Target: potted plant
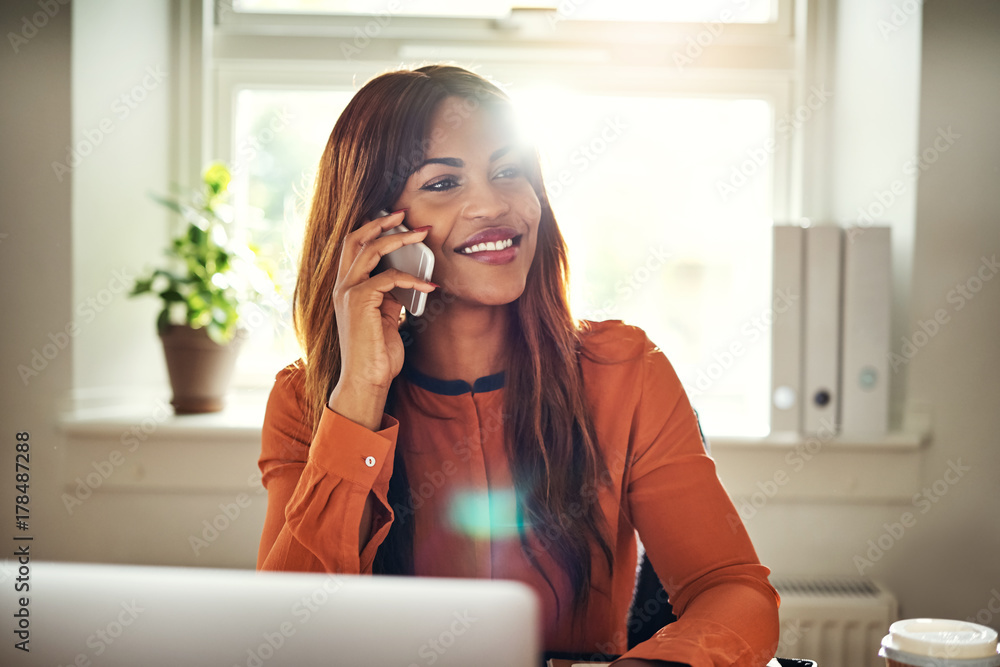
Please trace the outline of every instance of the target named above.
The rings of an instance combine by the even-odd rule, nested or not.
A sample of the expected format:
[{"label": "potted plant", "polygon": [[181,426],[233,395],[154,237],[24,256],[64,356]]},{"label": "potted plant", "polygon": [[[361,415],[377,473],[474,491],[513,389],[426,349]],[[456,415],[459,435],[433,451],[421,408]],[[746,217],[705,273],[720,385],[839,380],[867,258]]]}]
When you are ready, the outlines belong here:
[{"label": "potted plant", "polygon": [[[232,207],[227,203],[231,174],[225,163],[213,162],[203,171],[201,188],[193,192],[163,197],[152,195],[153,199],[182,216],[186,223],[183,233],[173,238],[165,253],[169,259],[167,266],[149,271],[136,280],[129,296],[153,294],[162,298],[163,306],[157,318],[157,330],[162,342],[173,394],[172,404],[177,414],[214,412],[222,409],[224,395],[233,371],[238,351],[250,332],[244,323],[251,309],[268,308],[277,294],[270,267],[259,259],[250,243],[239,240],[241,230],[234,228]],[[263,320],[258,309],[256,319]]]}]

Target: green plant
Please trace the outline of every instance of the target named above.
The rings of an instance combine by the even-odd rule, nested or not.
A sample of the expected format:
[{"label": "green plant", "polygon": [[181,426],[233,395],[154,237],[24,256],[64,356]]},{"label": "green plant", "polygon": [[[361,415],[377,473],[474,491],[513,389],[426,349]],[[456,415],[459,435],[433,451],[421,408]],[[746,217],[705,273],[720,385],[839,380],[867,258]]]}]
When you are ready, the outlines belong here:
[{"label": "green plant", "polygon": [[239,240],[239,232],[232,223],[232,207],[227,203],[231,178],[229,168],[221,162],[212,162],[203,173],[201,190],[165,197],[150,195],[154,200],[182,216],[187,223],[185,231],[172,240],[165,253],[172,261],[168,267],[151,270],[137,279],[129,295],[156,294],[163,300],[163,308],[157,318],[157,331],[162,335],[171,324],[185,324],[195,329],[206,328],[209,336],[218,344],[225,344],[234,338],[241,312],[249,306],[268,307],[276,292],[272,268],[260,259],[251,244]]}]

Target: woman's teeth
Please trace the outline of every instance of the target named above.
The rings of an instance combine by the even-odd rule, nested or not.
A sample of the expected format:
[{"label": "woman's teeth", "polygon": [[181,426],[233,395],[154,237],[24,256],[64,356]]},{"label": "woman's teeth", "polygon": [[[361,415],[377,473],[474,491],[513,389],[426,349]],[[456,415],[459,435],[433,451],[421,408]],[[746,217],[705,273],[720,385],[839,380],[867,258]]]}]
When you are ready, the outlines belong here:
[{"label": "woman's teeth", "polygon": [[513,238],[495,242],[487,242],[468,247],[462,250],[462,254],[471,254],[484,251],[497,251],[505,249],[509,247],[513,244]]}]

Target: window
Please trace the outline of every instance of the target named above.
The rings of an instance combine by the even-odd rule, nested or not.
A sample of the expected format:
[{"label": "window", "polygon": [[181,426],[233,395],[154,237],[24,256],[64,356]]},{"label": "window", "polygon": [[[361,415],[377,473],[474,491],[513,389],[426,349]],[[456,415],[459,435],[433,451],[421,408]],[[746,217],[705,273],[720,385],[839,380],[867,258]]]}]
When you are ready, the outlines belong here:
[{"label": "window", "polygon": [[[291,295],[303,225],[317,162],[337,116],[356,89],[374,74],[407,63],[451,59],[503,83],[541,149],[549,197],[570,248],[574,315],[589,319],[622,319],[641,326],[670,358],[710,434],[763,435],[769,430],[770,338],[769,333],[771,224],[795,216],[798,191],[792,187],[798,130],[792,110],[803,91],[800,35],[794,34],[791,1],[688,3],[616,2],[618,21],[607,21],[604,2],[564,2],[555,9],[510,9],[510,3],[457,3],[490,10],[473,17],[451,14],[450,2],[309,2],[305,0],[241,0],[217,6],[213,49],[214,155],[231,156],[238,217],[252,228],[264,251],[278,261],[285,294]],[[278,367],[298,357],[289,310],[273,332],[255,332],[238,370],[243,384],[269,385]],[[391,15],[378,7],[408,7]],[[681,12],[667,15],[664,5]]]}]

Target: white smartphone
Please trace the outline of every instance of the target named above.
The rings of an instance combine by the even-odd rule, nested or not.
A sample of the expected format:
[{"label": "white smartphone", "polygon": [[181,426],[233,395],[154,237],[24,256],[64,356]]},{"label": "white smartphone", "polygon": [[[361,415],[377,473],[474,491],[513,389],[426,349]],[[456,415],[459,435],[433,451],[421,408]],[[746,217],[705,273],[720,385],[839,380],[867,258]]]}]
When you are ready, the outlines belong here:
[{"label": "white smartphone", "polygon": [[[432,251],[422,241],[411,244],[405,245],[383,257],[379,264],[379,271],[389,268],[394,268],[413,275],[422,280],[430,281],[433,272],[434,258]],[[411,288],[397,287],[390,291],[394,296],[406,309],[412,315],[418,317],[423,314],[426,303],[427,293]],[[380,237],[409,231],[407,227],[401,224],[382,233]],[[390,214],[384,210],[377,214],[381,217]]]}]

